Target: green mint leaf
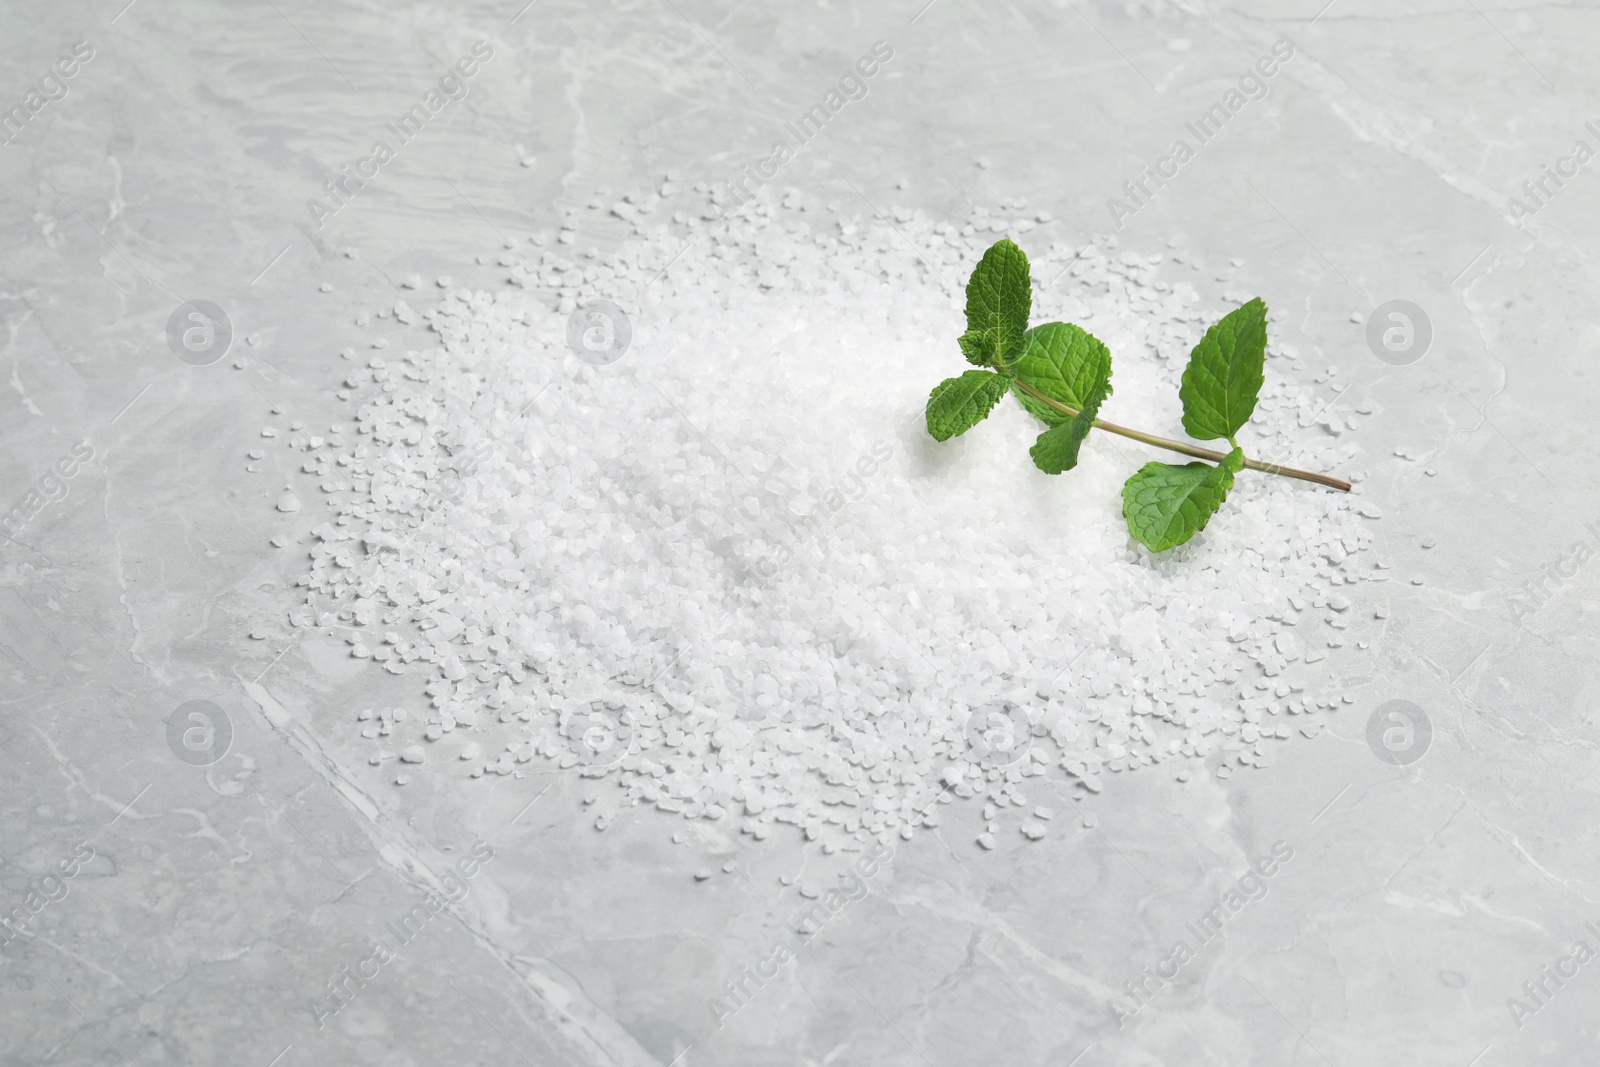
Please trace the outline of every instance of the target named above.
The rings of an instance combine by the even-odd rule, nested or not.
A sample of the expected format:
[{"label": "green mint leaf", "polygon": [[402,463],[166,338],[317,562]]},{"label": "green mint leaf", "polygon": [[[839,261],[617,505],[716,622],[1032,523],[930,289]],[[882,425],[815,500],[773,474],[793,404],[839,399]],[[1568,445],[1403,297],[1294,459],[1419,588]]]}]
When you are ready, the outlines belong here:
[{"label": "green mint leaf", "polygon": [[[1051,322],[1037,326],[1027,332],[1023,353],[1012,365],[1018,378],[1052,399],[1080,411],[1085,407],[1090,396],[1111,375],[1111,355],[1106,346],[1091,334],[1072,323]],[[1014,392],[1021,403],[1034,416],[1051,425],[1067,422],[1071,418],[1017,388]]]},{"label": "green mint leaf", "polygon": [[979,366],[988,366],[992,364],[989,353],[980,334],[972,332],[967,332],[958,337],[958,345],[969,362]]},{"label": "green mint leaf", "polygon": [[1252,415],[1264,377],[1267,308],[1258,297],[1226,315],[1210,328],[1193,350],[1182,378],[1180,397],[1184,410],[1182,422],[1187,433],[1200,440],[1232,438]]},{"label": "green mint leaf", "polygon": [[1111,392],[1110,378],[1103,378],[1086,398],[1077,416],[1053,426],[1040,435],[1030,453],[1037,467],[1048,474],[1058,474],[1076,467],[1080,448],[1092,427],[1101,403]]},{"label": "green mint leaf", "polygon": [[1002,239],[989,248],[971,274],[966,291],[967,330],[957,341],[969,362],[1003,370],[1023,344],[1031,308],[1031,283],[1027,255],[1009,239]]},{"label": "green mint leaf", "polygon": [[940,441],[959,435],[982,421],[1005,394],[1011,383],[1011,377],[987,371],[973,370],[941,382],[931,393],[926,409],[926,425],[931,436]]},{"label": "green mint leaf", "polygon": [[1158,552],[1183,544],[1204,528],[1224,500],[1244,462],[1243,451],[1235,447],[1219,465],[1196,462],[1179,466],[1156,462],[1148,463],[1128,479],[1123,489],[1123,511],[1131,535],[1152,550]]}]

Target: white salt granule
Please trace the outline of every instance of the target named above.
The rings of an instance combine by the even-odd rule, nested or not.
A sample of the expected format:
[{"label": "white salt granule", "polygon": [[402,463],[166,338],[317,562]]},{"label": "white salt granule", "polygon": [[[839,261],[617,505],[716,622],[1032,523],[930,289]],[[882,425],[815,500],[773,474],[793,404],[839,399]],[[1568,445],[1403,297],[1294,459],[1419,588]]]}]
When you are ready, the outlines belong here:
[{"label": "white salt granule", "polygon": [[[1130,541],[1120,511],[1121,482],[1147,460],[1176,458],[1103,433],[1091,435],[1078,470],[1054,479],[1035,470],[1026,451],[1041,427],[1009,400],[975,431],[942,445],[925,435],[921,412],[930,388],[961,371],[962,284],[996,235],[1021,232],[1010,212],[953,225],[901,210],[897,229],[873,220],[826,221],[791,191],[712,224],[697,210],[644,223],[652,195],[623,201],[641,238],[604,257],[570,260],[573,229],[504,255],[512,285],[495,293],[445,288],[436,307],[393,311],[430,329],[394,335],[405,355],[371,360],[341,383],[356,407],[354,441],[334,436],[306,463],[332,513],[312,529],[306,600],[289,621],[338,634],[393,673],[416,674],[431,705],[423,722],[384,721],[408,764],[453,732],[472,737],[458,752],[474,776],[562,768],[607,781],[623,799],[763,838],[783,823],[832,850],[935,823],[935,802],[983,794],[996,809],[1027,811],[1023,782],[1038,775],[1067,776],[1097,794],[1105,774],[1173,760],[1180,781],[1194,760],[1236,753],[1261,761],[1240,733],[1262,684],[1322,654],[1304,651],[1332,587],[1376,576],[1364,557],[1371,542],[1347,496],[1283,479],[1246,473],[1204,534],[1159,557]],[[1116,390],[1105,417],[1180,437],[1177,383],[1191,346],[1226,307],[1205,307],[1190,283],[1161,276],[1163,258],[1026,239],[1035,281],[1034,321],[1075,320],[1111,346]],[[1327,401],[1298,383],[1294,353],[1275,350],[1245,448],[1253,455],[1320,471],[1347,468],[1354,449],[1307,427]],[[632,346],[599,366],[577,358],[568,340],[594,325],[578,308],[598,299],[624,308]]]}]

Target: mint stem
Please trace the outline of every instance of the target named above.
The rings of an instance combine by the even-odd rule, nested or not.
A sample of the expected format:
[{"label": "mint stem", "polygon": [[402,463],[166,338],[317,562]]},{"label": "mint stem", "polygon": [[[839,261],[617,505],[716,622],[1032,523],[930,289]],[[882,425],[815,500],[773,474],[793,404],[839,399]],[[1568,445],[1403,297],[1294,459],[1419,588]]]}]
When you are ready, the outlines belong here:
[{"label": "mint stem", "polygon": [[[1148,434],[1096,418],[1094,427],[1156,447],[1219,464],[1227,457],[1224,453],[1184,442]],[[1247,458],[1243,465],[1248,469],[1319,484],[1346,492],[1352,491],[1351,483],[1334,477]],[[1048,406],[1070,417],[1077,417],[1078,411],[1044,394],[1026,382],[1018,379],[1016,385],[1031,396]]]}]

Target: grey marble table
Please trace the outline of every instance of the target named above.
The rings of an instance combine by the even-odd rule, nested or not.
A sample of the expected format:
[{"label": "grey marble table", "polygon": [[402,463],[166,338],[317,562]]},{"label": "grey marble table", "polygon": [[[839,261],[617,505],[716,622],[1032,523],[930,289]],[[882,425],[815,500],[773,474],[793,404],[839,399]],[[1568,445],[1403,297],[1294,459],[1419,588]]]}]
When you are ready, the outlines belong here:
[{"label": "grey marble table", "polygon": [[[1600,12],[1580,5],[1281,0],[1242,7],[1210,3],[620,0],[397,5],[289,0],[67,0],[0,11],[0,315],[0,505],[12,519],[0,548],[0,913],[0,1062],[8,1064],[1013,1064],[1580,1065],[1600,1061],[1600,850],[1596,850],[1595,489],[1600,214],[1590,173]],[[1389,582],[1365,652],[1319,665],[1353,701],[1257,771],[1113,775],[1102,793],[1070,802],[1047,839],[978,850],[975,805],[951,805],[941,830],[902,844],[855,901],[769,979],[751,981],[805,902],[791,882],[828,875],[835,862],[794,840],[693,836],[667,815],[626,808],[597,833],[591,784],[567,774],[482,779],[420,773],[402,790],[353,743],[352,708],[417,694],[328,643],[250,640],[258,627],[281,633],[299,562],[272,547],[280,479],[241,471],[270,406],[313,425],[337,418],[338,349],[365,336],[352,322],[414,273],[496,286],[505,272],[476,258],[559,222],[563,207],[661,182],[720,182],[879,40],[895,58],[782,180],[861,216],[889,203],[951,218],[1013,196],[1054,214],[1060,239],[1160,252],[1172,239],[1218,267],[1292,311],[1288,340],[1339,374],[1320,387],[1331,412],[1373,405],[1358,442]],[[493,50],[456,101],[330,218],[307,205],[481,39]],[[236,330],[228,357],[203,368],[173,358],[167,322],[184,300],[216,302]],[[1383,762],[1367,742],[1370,715],[1392,699],[1423,709],[1432,739],[1418,762]],[[1416,305],[1432,329],[1422,358],[1379,360],[1360,322],[1392,299]],[[168,740],[175,710],[195,699],[222,709],[228,754],[204,766]],[[1209,913],[1276,845],[1283,859],[1214,937],[1195,937]],[[471,871],[465,895],[439,910],[426,903],[451,871]],[[405,947],[378,966],[369,946],[399,926]],[[741,981],[749,1003],[724,1019],[710,1005]],[[582,235],[605,246],[628,232],[613,218]],[[318,1009],[336,984],[349,1002],[336,1016]]]}]

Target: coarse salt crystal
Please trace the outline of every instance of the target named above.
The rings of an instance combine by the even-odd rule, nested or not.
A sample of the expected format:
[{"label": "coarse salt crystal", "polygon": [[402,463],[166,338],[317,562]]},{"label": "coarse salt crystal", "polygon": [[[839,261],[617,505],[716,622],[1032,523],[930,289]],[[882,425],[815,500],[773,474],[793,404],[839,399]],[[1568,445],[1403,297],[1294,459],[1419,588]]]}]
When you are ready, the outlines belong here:
[{"label": "coarse salt crystal", "polygon": [[[1299,666],[1295,620],[1343,579],[1369,566],[1371,541],[1349,499],[1270,477],[1240,477],[1224,513],[1188,546],[1155,557],[1130,543],[1118,507],[1127,465],[1115,449],[1089,444],[1073,479],[1040,480],[1023,455],[1038,425],[1009,403],[961,442],[935,446],[920,427],[921,408],[961,315],[923,259],[963,274],[1020,208],[972,215],[973,236],[919,213],[814,228],[797,200],[732,212],[712,233],[644,211],[650,196],[632,200],[645,241],[567,263],[573,228],[523,250],[529,282],[490,293],[440,287],[435,308],[395,307],[397,353],[348,370],[357,423],[311,455],[335,518],[309,547],[308,593],[329,633],[383,629],[387,669],[409,663],[433,703],[424,723],[395,727],[396,742],[468,730],[502,775],[534,759],[604,783],[628,799],[762,839],[774,823],[795,825],[828,853],[933,823],[935,804],[986,793],[994,807],[1027,807],[1019,785],[1035,775],[1075,777],[1081,797],[1114,771],[1204,758],[1244,720],[1237,689]],[[1038,317],[1078,320],[1118,352],[1116,405],[1132,420],[1169,402],[1173,360],[1198,341],[1200,296],[1189,281],[1160,277],[1160,264],[1104,241],[1079,250],[1031,248],[1036,278],[1068,273],[1062,286],[1036,294]],[[1302,428],[1324,405],[1290,367],[1272,378],[1250,429],[1262,455],[1328,471],[1348,465],[1352,448]],[[650,387],[627,406],[595,399],[636,386],[647,369]],[[885,373],[858,385],[850,370],[869,351]]]}]

